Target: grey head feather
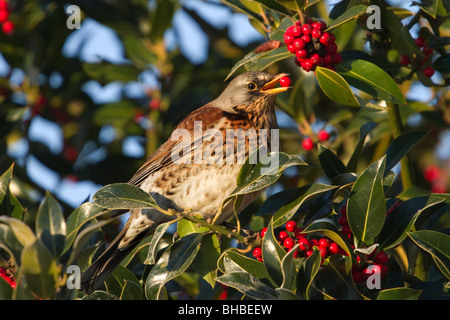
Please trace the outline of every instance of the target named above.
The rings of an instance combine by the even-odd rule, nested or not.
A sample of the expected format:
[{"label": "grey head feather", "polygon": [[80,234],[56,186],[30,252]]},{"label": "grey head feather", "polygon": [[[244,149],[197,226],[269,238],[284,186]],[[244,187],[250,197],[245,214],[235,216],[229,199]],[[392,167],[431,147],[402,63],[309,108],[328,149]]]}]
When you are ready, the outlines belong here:
[{"label": "grey head feather", "polygon": [[[233,107],[238,106],[244,106],[249,104],[254,101],[255,98],[262,94],[259,90],[268,82],[274,78],[274,75],[258,71],[250,71],[241,74],[234,78],[228,85],[219,97],[213,101],[214,105],[227,112],[235,113]],[[249,90],[248,85],[253,82],[257,86],[256,90]]]}]

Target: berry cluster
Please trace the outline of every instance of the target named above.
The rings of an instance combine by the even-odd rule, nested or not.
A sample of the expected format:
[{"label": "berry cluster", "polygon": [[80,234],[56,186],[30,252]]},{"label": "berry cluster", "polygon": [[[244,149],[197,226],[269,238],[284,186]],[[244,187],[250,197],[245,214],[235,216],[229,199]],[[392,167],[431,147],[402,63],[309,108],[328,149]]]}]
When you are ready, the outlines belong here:
[{"label": "berry cluster", "polygon": [[[387,264],[389,257],[385,252],[381,251],[378,252],[374,251],[371,254],[367,255],[362,254],[357,256],[357,264],[352,265],[352,276],[354,283],[360,283],[364,281],[374,272],[368,267],[372,265],[376,265],[379,269],[381,273],[381,277],[384,277],[388,271],[388,267]],[[353,240],[353,235],[348,223],[347,216],[347,209],[346,204],[340,208],[340,215],[337,223],[341,226],[340,232],[351,241]],[[397,203],[386,213],[389,214],[397,207],[399,203]],[[353,244],[352,246],[353,250],[354,248]]]},{"label": "berry cluster", "polygon": [[5,281],[9,283],[9,285],[13,288],[15,288],[16,284],[14,279],[9,275],[6,269],[2,268],[0,268],[0,277],[4,279]]},{"label": "berry cluster", "polygon": [[[313,252],[313,248],[317,247],[320,252],[322,258],[325,259],[328,255],[335,254],[345,254],[345,251],[327,237],[323,237],[318,239],[309,237],[304,233],[302,228],[297,226],[295,221],[291,220],[286,223],[285,230],[280,231],[277,236],[278,243],[284,247],[286,251],[290,251],[297,244],[299,245],[294,254],[294,258],[301,257],[308,258]],[[262,256],[262,251],[260,247],[255,247],[253,250],[253,256],[260,261],[263,261]],[[261,238],[265,235],[267,228],[265,228],[260,231]]]},{"label": "berry cluster", "polygon": [[325,67],[334,70],[334,64],[335,65],[341,62],[341,55],[337,51],[337,46],[335,42],[335,36],[329,32],[325,32],[327,25],[324,21],[313,21],[312,19],[308,19],[306,23],[302,24],[300,20],[286,30],[283,39],[287,46],[288,51],[296,56],[295,63],[308,72],[315,69],[318,66]]},{"label": "berry cluster", "polygon": [[4,34],[8,35],[12,34],[15,28],[15,26],[13,22],[9,20],[10,12],[10,11],[8,7],[8,2],[4,0],[0,0],[0,24],[2,24],[2,25],[1,29]]},{"label": "berry cluster", "polygon": [[[308,137],[306,137],[302,142],[302,146],[306,151],[310,151],[314,149],[315,145],[315,144],[312,138]],[[319,141],[324,142],[330,139],[330,134],[328,131],[324,130],[320,130],[318,133],[317,137]]]},{"label": "berry cluster", "polygon": [[[430,58],[430,57],[434,52],[433,48],[428,48],[425,38],[420,37],[416,39],[415,38],[415,43],[421,52],[425,55],[425,59],[412,61],[408,55],[401,55],[400,60],[400,64],[404,65],[405,66],[413,65],[418,66],[423,66]],[[422,72],[426,77],[430,77],[434,75],[435,71],[433,67],[428,66],[424,68],[423,68]]]}]

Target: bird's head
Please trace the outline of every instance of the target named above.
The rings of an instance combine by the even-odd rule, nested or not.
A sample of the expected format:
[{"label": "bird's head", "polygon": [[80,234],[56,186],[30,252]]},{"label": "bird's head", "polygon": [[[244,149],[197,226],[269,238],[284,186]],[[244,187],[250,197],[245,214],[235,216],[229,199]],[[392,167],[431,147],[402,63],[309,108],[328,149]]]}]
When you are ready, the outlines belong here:
[{"label": "bird's head", "polygon": [[277,93],[283,92],[289,89],[289,87],[276,87],[282,77],[288,75],[284,73],[274,75],[258,71],[250,71],[241,74],[234,78],[228,85],[221,95],[215,101],[223,110],[234,114],[240,110],[244,110],[247,112],[251,112],[250,108],[254,107],[263,109],[267,106],[272,107],[274,106]]}]

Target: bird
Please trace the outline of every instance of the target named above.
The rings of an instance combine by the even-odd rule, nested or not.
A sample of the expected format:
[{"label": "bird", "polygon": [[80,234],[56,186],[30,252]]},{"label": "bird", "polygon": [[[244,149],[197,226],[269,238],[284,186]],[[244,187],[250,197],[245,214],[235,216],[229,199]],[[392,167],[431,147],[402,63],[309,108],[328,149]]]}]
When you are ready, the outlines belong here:
[{"label": "bird", "polygon": [[[222,223],[234,215],[234,199],[224,202],[237,186],[237,178],[243,162],[238,160],[249,156],[251,143],[257,141],[262,129],[266,130],[267,143],[265,145],[270,153],[271,130],[278,128],[275,107],[277,94],[286,91],[289,87],[276,86],[286,73],[274,75],[259,71],[248,71],[238,75],[230,81],[224,90],[217,98],[193,111],[176,125],[171,135],[144,163],[127,183],[140,188],[151,195],[159,207],[167,210],[172,209],[178,212],[188,209],[206,219],[215,219],[213,223]],[[81,284],[86,294],[90,294],[99,289],[111,273],[130,252],[146,237],[152,234],[159,225],[176,218],[154,209],[132,209],[128,219],[120,232],[99,256],[81,275]],[[244,195],[237,211],[241,211],[257,198],[261,190]],[[244,148],[235,149],[239,147],[239,136],[229,134],[238,131],[256,133],[256,139],[244,139]]]}]

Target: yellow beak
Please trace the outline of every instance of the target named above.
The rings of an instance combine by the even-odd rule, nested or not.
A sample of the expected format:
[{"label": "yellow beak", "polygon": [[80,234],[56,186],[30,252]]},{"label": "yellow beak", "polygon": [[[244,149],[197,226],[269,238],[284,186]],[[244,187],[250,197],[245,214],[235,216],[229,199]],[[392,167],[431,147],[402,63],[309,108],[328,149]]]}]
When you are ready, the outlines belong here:
[{"label": "yellow beak", "polygon": [[291,88],[289,87],[275,87],[279,82],[282,77],[287,76],[289,75],[285,73],[281,73],[277,75],[273,78],[273,79],[264,85],[260,90],[262,92],[266,94],[270,95],[286,91]]}]

